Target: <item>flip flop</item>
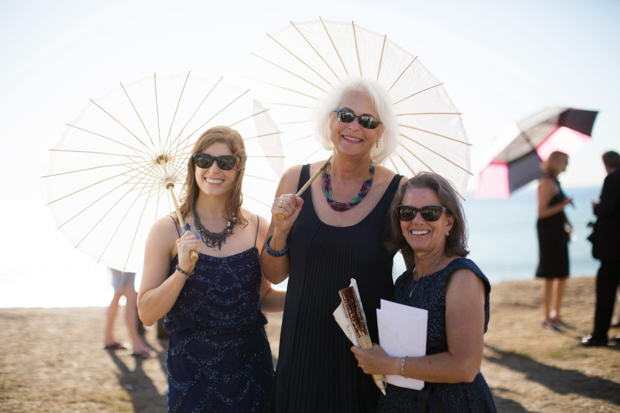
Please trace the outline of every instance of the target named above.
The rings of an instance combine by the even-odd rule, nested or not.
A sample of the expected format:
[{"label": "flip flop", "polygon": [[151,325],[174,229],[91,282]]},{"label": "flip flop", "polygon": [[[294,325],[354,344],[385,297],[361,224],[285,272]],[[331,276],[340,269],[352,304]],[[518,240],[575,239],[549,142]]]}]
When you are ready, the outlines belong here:
[{"label": "flip flop", "polygon": [[137,353],[133,352],[128,353],[132,356],[140,359],[144,359],[153,358],[157,356],[157,354],[153,352],[149,351],[145,351]]},{"label": "flip flop", "polygon": [[541,326],[544,328],[550,328],[554,330],[559,332],[562,331],[561,328],[557,325],[551,322],[547,322],[546,320],[541,320]]},{"label": "flip flop", "polygon": [[117,343],[115,343],[108,345],[102,345],[102,348],[107,350],[111,350],[126,349],[127,347],[127,346],[121,343],[115,342]]},{"label": "flip flop", "polygon": [[573,328],[573,327],[570,323],[564,322],[564,320],[563,319],[555,318],[551,320],[557,325],[563,327],[569,328]]}]

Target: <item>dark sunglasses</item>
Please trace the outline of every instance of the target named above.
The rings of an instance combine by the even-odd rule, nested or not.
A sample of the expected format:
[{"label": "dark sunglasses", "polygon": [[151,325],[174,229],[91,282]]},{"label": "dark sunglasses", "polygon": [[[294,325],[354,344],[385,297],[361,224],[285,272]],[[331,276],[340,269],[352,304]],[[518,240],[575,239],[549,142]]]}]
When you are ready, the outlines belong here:
[{"label": "dark sunglasses", "polygon": [[420,212],[423,219],[429,222],[434,222],[440,219],[442,213],[446,211],[446,208],[441,206],[426,206],[419,208],[407,205],[401,205],[396,208],[397,215],[400,221],[411,221],[414,219],[418,212]]},{"label": "dark sunglasses", "polygon": [[217,162],[218,167],[222,170],[230,170],[235,167],[237,161],[237,157],[233,155],[224,155],[216,157],[209,154],[200,153],[196,153],[193,155],[193,159],[196,165],[200,168],[207,169],[212,166],[214,161]]},{"label": "dark sunglasses", "polygon": [[348,123],[352,123],[356,117],[359,119],[359,125],[366,129],[374,129],[378,127],[382,122],[375,118],[369,115],[356,115],[348,109],[337,109],[332,112],[336,112],[336,119],[341,122]]}]

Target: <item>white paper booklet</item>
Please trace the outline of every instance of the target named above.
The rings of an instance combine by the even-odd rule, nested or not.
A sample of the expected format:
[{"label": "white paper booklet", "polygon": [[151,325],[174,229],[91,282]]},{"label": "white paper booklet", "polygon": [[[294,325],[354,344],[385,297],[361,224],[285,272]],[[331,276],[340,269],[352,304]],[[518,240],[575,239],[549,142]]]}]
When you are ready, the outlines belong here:
[{"label": "white paper booklet", "polygon": [[[400,304],[385,300],[381,300],[381,308],[377,310],[377,321],[380,344],[387,354],[393,357],[417,357],[426,355],[428,311],[423,309]],[[385,375],[387,382],[395,386],[419,390],[424,387],[424,381],[404,377],[400,375]]]}]

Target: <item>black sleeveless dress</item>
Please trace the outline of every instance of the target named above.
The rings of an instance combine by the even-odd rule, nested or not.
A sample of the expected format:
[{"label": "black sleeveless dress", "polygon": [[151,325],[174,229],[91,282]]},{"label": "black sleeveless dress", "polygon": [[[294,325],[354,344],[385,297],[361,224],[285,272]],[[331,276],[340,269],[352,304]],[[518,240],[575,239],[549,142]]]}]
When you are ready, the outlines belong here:
[{"label": "black sleeveless dress", "polygon": [[[566,214],[562,211],[554,215],[537,220],[537,230],[539,246],[539,264],[536,271],[536,277],[549,279],[556,278],[564,278],[569,276],[569,266],[568,237],[564,227],[566,220]],[[549,203],[549,207],[560,203],[566,198],[560,186],[560,192],[553,196]],[[559,182],[555,180],[559,187]]]},{"label": "black sleeveless dress", "polygon": [[[377,206],[358,224],[347,227],[333,227],[323,223],[316,215],[310,190],[303,193],[304,205],[290,235],[289,250],[291,265],[281,332],[279,356],[270,405],[271,412],[317,413],[375,412],[380,392],[370,376],[363,373],[350,349],[352,345],[335,321],[332,313],[340,303],[338,291],[349,286],[351,277],[357,280],[372,340],[377,343],[376,309],[380,304],[380,299],[390,298],[393,290],[392,269],[392,256],[383,245],[387,235],[389,206],[402,177],[397,175],[393,179]],[[305,165],[300,173],[299,189],[309,178],[309,165]]]},{"label": "black sleeveless dress", "polygon": [[[445,314],[446,307],[445,298],[446,283],[451,273],[459,269],[467,268],[483,280],[486,292],[484,308],[485,319],[484,332],[487,331],[490,314],[489,295],[491,287],[487,278],[473,261],[465,258],[458,258],[449,263],[447,267],[435,273],[422,277],[417,283],[412,278],[413,267],[404,272],[396,281],[394,289],[394,302],[428,310],[427,356],[448,351]],[[425,383],[425,388],[419,391],[388,385],[386,397],[380,397],[377,413],[397,413],[426,412],[435,413],[468,412],[484,413],[496,411],[491,392],[482,374],[479,372],[472,383]],[[408,295],[413,291],[412,297]]]},{"label": "black sleeveless dress", "polygon": [[[167,361],[169,386],[168,393],[168,412],[266,412],[274,374],[271,351],[264,327],[267,321],[261,311],[260,300],[260,289],[262,274],[259,262],[259,252],[255,246],[245,251],[226,257],[214,257],[201,253],[194,269],[194,275],[187,280],[171,310],[165,317],[164,327],[170,334]],[[176,256],[171,265],[171,273],[179,260]]]}]

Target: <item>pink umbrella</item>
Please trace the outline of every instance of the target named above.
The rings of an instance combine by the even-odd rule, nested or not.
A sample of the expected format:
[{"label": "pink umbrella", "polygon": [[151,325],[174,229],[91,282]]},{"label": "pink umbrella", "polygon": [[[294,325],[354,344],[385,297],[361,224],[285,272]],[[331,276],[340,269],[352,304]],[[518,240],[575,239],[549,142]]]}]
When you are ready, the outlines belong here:
[{"label": "pink umbrella", "polygon": [[507,199],[512,192],[542,175],[540,165],[553,151],[561,151],[572,156],[584,147],[591,139],[591,131],[598,112],[578,109],[557,107],[549,107],[515,124],[511,125],[499,135],[492,147],[493,158],[487,166],[481,171],[476,192],[476,198],[500,198]]}]

